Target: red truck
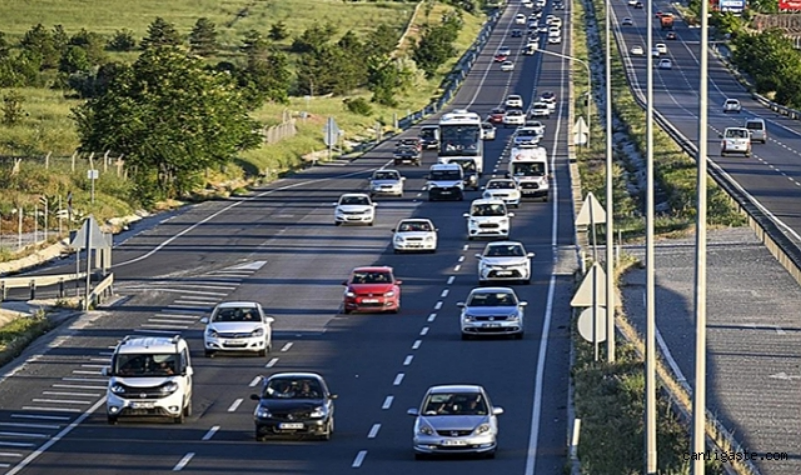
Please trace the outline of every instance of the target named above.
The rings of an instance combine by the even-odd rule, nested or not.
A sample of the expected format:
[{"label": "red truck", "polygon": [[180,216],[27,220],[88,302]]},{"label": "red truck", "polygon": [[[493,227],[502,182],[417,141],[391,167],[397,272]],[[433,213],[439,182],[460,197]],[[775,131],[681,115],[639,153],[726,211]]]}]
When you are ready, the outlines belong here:
[{"label": "red truck", "polygon": [[669,13],[663,13],[660,17],[660,24],[662,30],[673,30],[674,19],[673,15]]}]

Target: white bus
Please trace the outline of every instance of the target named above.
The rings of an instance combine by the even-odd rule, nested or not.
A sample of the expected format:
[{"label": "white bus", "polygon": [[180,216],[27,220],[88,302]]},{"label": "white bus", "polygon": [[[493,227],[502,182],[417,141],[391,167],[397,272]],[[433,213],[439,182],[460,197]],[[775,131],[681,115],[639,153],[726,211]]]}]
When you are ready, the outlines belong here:
[{"label": "white bus", "polygon": [[481,138],[482,132],[482,120],[478,114],[462,109],[444,114],[439,120],[440,140],[437,160],[441,163],[449,163],[449,160],[456,158],[470,158],[475,161],[478,174],[483,174],[483,142]]}]

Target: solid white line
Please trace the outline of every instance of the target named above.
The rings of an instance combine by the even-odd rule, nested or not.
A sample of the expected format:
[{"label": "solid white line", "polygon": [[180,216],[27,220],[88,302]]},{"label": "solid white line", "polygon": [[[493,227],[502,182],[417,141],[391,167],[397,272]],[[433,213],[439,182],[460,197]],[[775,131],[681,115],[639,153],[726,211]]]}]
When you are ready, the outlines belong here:
[{"label": "solid white line", "polygon": [[70,413],[75,412],[81,412],[81,409],[67,408],[44,407],[32,406],[23,406],[22,409],[25,410],[35,411],[52,412],[66,412]]},{"label": "solid white line", "polygon": [[255,387],[261,380],[262,379],[261,376],[257,376],[249,383],[249,387]]},{"label": "solid white line", "polygon": [[360,468],[367,454],[367,450],[361,450],[363,451],[359,451],[354,460],[352,466],[352,468]]},{"label": "solid white line", "polygon": [[[166,319],[150,318],[147,323],[142,326],[154,327],[177,328],[185,329],[189,327],[186,326],[182,326],[182,324],[189,323],[194,323],[186,320],[179,320],[174,318]],[[190,317],[191,320],[197,320],[197,317]],[[156,324],[166,324],[164,325],[154,325]]]},{"label": "solid white line", "polygon": [[407,355],[403,363],[404,366],[409,366],[411,363],[413,359],[413,355]]},{"label": "solid white line", "polygon": [[431,313],[433,314],[430,314],[427,320],[429,322],[433,322],[436,318],[437,314],[435,313]]},{"label": "solid white line", "polygon": [[242,398],[238,398],[240,399],[237,399],[232,403],[228,409],[228,412],[235,412],[244,400]]},{"label": "solid white line", "polygon": [[110,362],[110,358],[90,358],[87,360],[91,361],[100,362],[106,362],[106,363]]},{"label": "solid white line", "polygon": [[21,453],[9,452],[0,452],[0,457],[22,457],[22,455]]},{"label": "solid white line", "polygon": [[155,334],[169,334],[173,335],[177,333],[181,333],[180,331],[164,330],[146,329],[138,328],[140,329],[135,329],[134,332],[144,333]]},{"label": "solid white line", "polygon": [[220,428],[220,426],[212,426],[203,437],[202,440],[205,441],[210,440],[214,435]]},{"label": "solid white line", "polygon": [[188,329],[190,327],[185,325],[165,324],[153,324],[145,323],[141,325],[142,327],[158,329],[174,329],[175,331],[180,330]]},{"label": "solid white line", "polygon": [[155,317],[179,320],[194,320],[200,318],[199,316],[195,315],[178,314],[166,313],[157,313],[153,315]]},{"label": "solid white line", "polygon": [[103,390],[107,388],[107,385],[101,386],[83,385],[61,384],[53,384],[52,387],[55,388],[61,388],[84,389],[88,389]]},{"label": "solid white line", "polygon": [[435,310],[439,310],[441,309],[443,304],[442,301],[438,301],[435,305]]},{"label": "solid white line", "polygon": [[404,373],[398,373],[393,383],[394,386],[399,386],[402,382],[404,378]]},{"label": "solid white line", "polygon": [[429,327],[423,327],[420,332],[421,337],[422,336],[425,336],[428,332],[429,331]]},{"label": "solid white line", "polygon": [[42,415],[20,414],[12,414],[11,417],[14,418],[20,418],[42,420],[67,421],[71,418],[67,416],[48,416]]},{"label": "solid white line", "polygon": [[442,291],[440,297],[442,298],[446,298],[450,290],[446,289]]},{"label": "solid white line", "polygon": [[421,345],[422,341],[421,340],[417,340],[413,343],[412,348],[414,350],[418,350]]},{"label": "solid white line", "polygon": [[82,393],[72,392],[50,391],[43,391],[43,395],[63,396],[84,397],[98,397],[102,395],[101,393]]},{"label": "solid white line", "polygon": [[43,399],[35,398],[31,400],[34,402],[42,403],[65,404],[89,404],[92,403],[88,401],[76,400],[70,400],[48,399]]},{"label": "solid white line", "polygon": [[98,352],[98,355],[103,356],[109,356],[109,357],[113,356],[113,352],[103,351],[102,352]]},{"label": "solid white line", "polygon": [[11,427],[25,428],[38,429],[42,429],[55,430],[60,428],[60,425],[48,424],[34,424],[22,423],[4,422],[0,422],[0,426]]},{"label": "solid white line", "polygon": [[64,377],[60,379],[63,381],[90,382],[100,382],[107,383],[107,379],[91,378],[90,378],[68,377]]},{"label": "solid white line", "polygon": [[293,346],[293,342],[288,342],[282,347],[280,351],[282,352],[286,352]]},{"label": "solid white line", "polygon": [[24,469],[28,465],[51,447],[58,442],[86,419],[101,406],[106,403],[106,397],[103,397],[95,403],[96,404],[82,414],[60,432],[54,436],[29,455],[12,469],[4,475],[15,475]]},{"label": "solid white line", "polygon": [[0,463],[0,468],[6,468],[10,467],[10,463]]},{"label": "solid white line", "polygon": [[194,457],[195,453],[191,452],[185,455],[174,467],[171,471],[181,471],[191,460]]},{"label": "solid white line", "polygon": [[457,265],[454,267],[454,271],[456,272],[459,272],[461,268],[461,265]]},{"label": "solid white line", "polygon": [[449,285],[453,284],[454,280],[455,280],[455,276],[451,276],[448,278],[447,285]]},{"label": "solid white line", "polygon": [[13,447],[31,447],[35,445],[34,443],[11,442],[10,442],[0,442],[0,446]]},{"label": "solid white line", "polygon": [[194,300],[176,300],[175,302],[176,304],[193,305],[193,308],[210,308],[213,306],[208,301]]},{"label": "solid white line", "polygon": [[32,433],[16,432],[0,432],[0,436],[6,437],[39,438],[46,438],[49,436],[45,434]]},{"label": "solid white line", "polygon": [[75,374],[94,375],[99,375],[100,373],[100,371],[96,370],[94,371],[82,370],[73,370],[72,373]]},{"label": "solid white line", "polygon": [[657,327],[655,333],[657,344],[662,352],[664,357],[674,374],[678,382],[686,389],[690,389],[687,383],[687,381],[669,349],[662,337],[661,333]]},{"label": "solid white line", "polygon": [[391,408],[394,398],[394,396],[390,395],[385,398],[385,399],[382,405],[382,409],[385,410]]},{"label": "solid white line", "polygon": [[102,368],[106,366],[107,365],[99,364],[81,364],[81,367],[96,368]]},{"label": "solid white line", "polygon": [[268,362],[265,366],[265,368],[272,368],[279,360],[279,358],[275,357],[277,358],[273,358],[270,360]]},{"label": "solid white line", "polygon": [[377,423],[372,426],[372,427],[369,432],[367,438],[370,439],[374,439],[377,435],[381,427],[381,424]]}]

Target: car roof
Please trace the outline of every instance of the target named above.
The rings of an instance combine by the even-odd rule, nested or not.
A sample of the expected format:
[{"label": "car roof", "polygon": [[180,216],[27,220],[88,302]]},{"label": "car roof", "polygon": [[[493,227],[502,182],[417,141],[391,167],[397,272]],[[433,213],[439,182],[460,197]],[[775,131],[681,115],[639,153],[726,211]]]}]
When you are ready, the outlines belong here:
[{"label": "car roof", "polygon": [[265,381],[276,378],[312,378],[324,381],[324,378],[319,373],[309,372],[281,372],[272,374],[268,377],[264,378]]},{"label": "car roof", "polygon": [[517,94],[510,94],[512,95],[508,95],[507,98],[521,98],[522,100],[522,96]]},{"label": "car roof", "polygon": [[498,246],[523,245],[521,242],[517,241],[495,241],[487,243],[486,247]]},{"label": "car roof", "polygon": [[347,193],[340,196],[340,199],[346,197],[364,197],[369,198],[369,195],[362,193]]},{"label": "car roof", "polygon": [[352,272],[383,272],[387,271],[392,272],[393,268],[389,266],[366,266],[364,267],[357,267],[352,270]]},{"label": "car roof", "polygon": [[495,198],[491,198],[493,199],[476,199],[472,201],[471,206],[473,205],[490,204],[506,204],[503,200]]},{"label": "car roof", "polygon": [[746,119],[746,123],[755,122],[761,123],[763,124],[765,123],[764,119],[756,118]]},{"label": "car roof", "polygon": [[408,219],[403,219],[398,222],[401,223],[411,223],[422,222],[432,224],[434,223],[429,219],[425,218],[406,218]]},{"label": "car roof", "polygon": [[116,350],[116,354],[140,354],[144,353],[148,354],[161,353],[176,353],[186,346],[185,341],[178,335],[171,337],[127,337],[120,342]]},{"label": "car roof", "polygon": [[463,384],[451,384],[449,385],[439,385],[430,387],[427,392],[429,394],[436,394],[456,392],[467,393],[476,393],[485,392],[483,387],[479,385]]},{"label": "car roof", "polygon": [[217,304],[215,308],[240,308],[244,307],[249,308],[256,308],[260,305],[258,302],[250,301],[224,301],[226,302],[221,302]]},{"label": "car roof", "polygon": [[445,164],[441,163],[431,165],[430,170],[435,171],[446,170],[461,169],[460,165],[449,163]]},{"label": "car roof", "polygon": [[392,169],[381,169],[373,171],[373,174],[385,172],[397,173],[396,174],[400,175],[400,173],[398,170]]},{"label": "car roof", "polygon": [[517,295],[512,288],[506,287],[478,287],[471,290],[470,294],[494,293],[510,293]]},{"label": "car roof", "polygon": [[509,178],[496,178],[492,179],[487,182],[488,184],[494,182],[514,182],[514,180]]}]

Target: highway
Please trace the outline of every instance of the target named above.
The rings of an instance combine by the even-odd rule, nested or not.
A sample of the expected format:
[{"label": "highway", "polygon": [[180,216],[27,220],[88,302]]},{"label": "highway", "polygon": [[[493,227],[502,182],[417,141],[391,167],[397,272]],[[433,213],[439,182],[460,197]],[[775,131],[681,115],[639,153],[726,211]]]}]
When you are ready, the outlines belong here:
[{"label": "highway", "polygon": [[[465,107],[484,115],[513,93],[521,94],[529,105],[534,95],[552,89],[559,99],[557,112],[548,119],[545,144],[553,160],[552,201],[523,203],[513,219],[512,236],[534,253],[532,285],[515,287],[521,299],[527,301],[525,340],[462,341],[459,336],[457,303],[477,284],[475,256],[485,244],[467,240],[464,213],[478,193],[470,191],[465,202],[426,202],[423,175],[437,157],[427,153],[422,168],[400,167],[407,179],[404,199],[380,199],[375,227],[334,227],[332,204],[340,194],[365,189],[370,171],[389,164],[393,140],[352,163],[316,167],[281,180],[246,197],[197,204],[114,248],[116,292],[126,297],[118,305],[94,311],[47,337],[48,349],[26,353],[26,362],[0,381],[0,466],[6,474],[146,474],[170,471],[237,474],[342,473],[360,469],[369,473],[560,474],[566,461],[570,302],[576,261],[566,139],[570,134],[567,98],[567,61],[544,55],[520,56],[524,39],[509,37],[518,3],[507,8],[482,55],[449,109]],[[194,351],[194,413],[185,424],[130,421],[112,427],[106,423],[104,399],[106,379],[99,374],[118,340],[128,334],[184,334]],[[413,419],[405,414],[408,407],[417,406],[427,386],[445,383],[478,383],[486,387],[494,403],[503,407],[498,456],[493,460],[452,459],[439,463],[413,460],[411,446]],[[295,370],[321,372],[336,395],[336,432],[330,441],[254,441],[251,395],[260,375]],[[257,300],[276,318],[274,352],[267,357],[203,357],[200,319],[220,300]],[[341,315],[342,282],[353,267],[372,264],[390,265],[404,283],[400,315]],[[433,255],[394,255],[389,247],[392,227],[400,219],[411,216],[431,218],[439,228],[439,251]],[[505,170],[502,155],[512,131],[499,128],[497,140],[485,144],[485,170]],[[511,46],[517,67],[513,73],[503,73],[491,58],[500,45]],[[564,54],[570,50],[568,39],[548,48]]]}]

